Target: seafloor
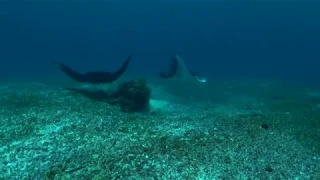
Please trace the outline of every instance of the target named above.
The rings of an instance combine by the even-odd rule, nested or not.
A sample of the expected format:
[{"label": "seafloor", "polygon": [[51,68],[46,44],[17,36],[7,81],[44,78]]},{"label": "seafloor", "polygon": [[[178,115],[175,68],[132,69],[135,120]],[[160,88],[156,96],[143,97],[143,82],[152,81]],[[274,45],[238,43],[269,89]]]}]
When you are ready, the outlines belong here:
[{"label": "seafloor", "polygon": [[0,180],[33,180],[70,179],[74,180],[103,179],[166,179],[178,180],[183,179],[299,179],[320,179],[320,89],[292,83],[261,80],[239,81],[221,80],[202,87],[165,87],[160,82],[149,83],[152,90],[151,111],[142,113],[125,113],[120,111],[119,107],[102,102],[92,100],[62,89],[65,85],[48,82],[2,82],[0,88]]}]

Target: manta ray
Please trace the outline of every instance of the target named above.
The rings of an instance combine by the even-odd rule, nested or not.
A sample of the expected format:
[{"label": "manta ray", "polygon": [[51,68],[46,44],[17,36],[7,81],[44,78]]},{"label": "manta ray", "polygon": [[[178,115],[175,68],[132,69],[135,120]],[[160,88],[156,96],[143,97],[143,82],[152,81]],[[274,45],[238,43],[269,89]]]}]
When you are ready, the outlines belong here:
[{"label": "manta ray", "polygon": [[194,82],[205,83],[207,82],[206,78],[200,75],[200,74],[189,69],[187,67],[181,57],[177,55],[176,55],[172,57],[171,64],[169,69],[170,70],[165,73],[161,71],[159,77],[165,79],[169,79],[176,82],[185,83]]},{"label": "manta ray", "polygon": [[207,79],[200,75],[201,74],[190,69],[189,70],[181,57],[177,55],[172,57],[170,66],[167,72],[160,72],[159,77],[164,81],[160,81],[159,86],[159,92],[163,93],[154,93],[153,96],[156,99],[169,98],[173,101],[177,100],[177,98],[181,100],[187,100],[187,101],[195,99],[207,99],[207,97],[204,92],[205,92],[208,86]]},{"label": "manta ray", "polygon": [[63,72],[69,77],[74,80],[78,82],[83,82],[93,84],[100,84],[111,83],[115,81],[122,76],[122,75],[126,70],[130,61],[131,57],[129,55],[127,59],[117,71],[113,72],[98,71],[94,71],[83,73],[78,72],[74,70],[70,67],[60,62],[53,62],[56,66],[59,69]]}]

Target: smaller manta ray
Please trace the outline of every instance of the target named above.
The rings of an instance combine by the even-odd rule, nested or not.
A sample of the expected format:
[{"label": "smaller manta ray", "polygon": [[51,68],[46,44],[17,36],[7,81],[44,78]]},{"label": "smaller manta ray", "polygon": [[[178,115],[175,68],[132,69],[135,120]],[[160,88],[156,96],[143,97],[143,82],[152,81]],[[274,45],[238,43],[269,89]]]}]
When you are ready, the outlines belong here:
[{"label": "smaller manta ray", "polygon": [[160,72],[160,79],[162,79],[165,81],[160,82],[160,89],[162,88],[166,93],[157,96],[154,93],[154,98],[167,98],[166,95],[168,95],[168,99],[170,96],[174,102],[176,100],[178,101],[182,100],[183,103],[185,99],[188,102],[192,101],[193,102],[197,100],[208,100],[208,86],[207,79],[198,73],[191,70],[187,68],[183,60],[178,55],[172,56],[170,67],[167,72]]},{"label": "smaller manta ray", "polygon": [[122,75],[126,70],[131,58],[129,55],[127,59],[118,70],[114,72],[96,71],[88,72],[83,74],[76,71],[64,64],[59,62],[53,62],[56,66],[59,69],[63,72],[69,77],[74,80],[78,82],[84,82],[94,84],[98,84],[111,83],[115,81],[122,76]]},{"label": "smaller manta ray", "polygon": [[172,59],[169,71],[167,73],[161,72],[159,76],[164,79],[169,79],[180,82],[189,82],[196,81],[201,83],[205,83],[207,82],[206,78],[202,76],[198,73],[191,70],[187,68],[183,60],[178,55],[174,55]]}]

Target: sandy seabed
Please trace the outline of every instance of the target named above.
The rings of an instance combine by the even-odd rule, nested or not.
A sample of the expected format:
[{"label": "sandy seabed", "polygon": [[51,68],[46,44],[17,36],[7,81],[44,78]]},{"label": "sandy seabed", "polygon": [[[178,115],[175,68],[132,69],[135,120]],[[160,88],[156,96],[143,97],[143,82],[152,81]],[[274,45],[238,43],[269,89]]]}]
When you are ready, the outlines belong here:
[{"label": "sandy seabed", "polygon": [[281,82],[264,82],[255,80],[253,81],[220,81],[198,89],[175,87],[166,88],[158,83],[149,83],[153,94],[150,103],[150,112],[136,113],[125,113],[120,111],[119,107],[102,102],[92,100],[65,90],[61,87],[47,83],[21,82],[10,83],[2,82],[0,88],[0,180],[5,180],[82,179],[169,179],[175,180],[191,179],[320,179],[320,89]]}]

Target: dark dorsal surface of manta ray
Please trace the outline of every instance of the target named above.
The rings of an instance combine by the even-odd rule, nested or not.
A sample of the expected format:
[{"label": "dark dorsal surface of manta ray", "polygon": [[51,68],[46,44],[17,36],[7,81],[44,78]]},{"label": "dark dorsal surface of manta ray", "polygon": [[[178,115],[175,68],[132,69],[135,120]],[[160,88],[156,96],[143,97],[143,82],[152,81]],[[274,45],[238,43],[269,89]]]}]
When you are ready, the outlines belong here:
[{"label": "dark dorsal surface of manta ray", "polygon": [[131,58],[129,55],[127,59],[117,71],[113,72],[97,71],[87,72],[83,74],[76,71],[64,64],[59,62],[53,62],[57,67],[69,77],[74,80],[78,82],[84,82],[94,84],[99,84],[110,83],[115,81],[122,76],[122,74],[126,71]]},{"label": "dark dorsal surface of manta ray", "polygon": [[199,82],[204,83],[206,82],[206,78],[200,75],[200,73],[193,71],[187,68],[184,62],[180,56],[176,55],[172,57],[171,64],[169,69],[170,70],[165,73],[163,72],[160,73],[160,78],[168,79],[172,79],[180,81],[189,81],[196,80]]}]

